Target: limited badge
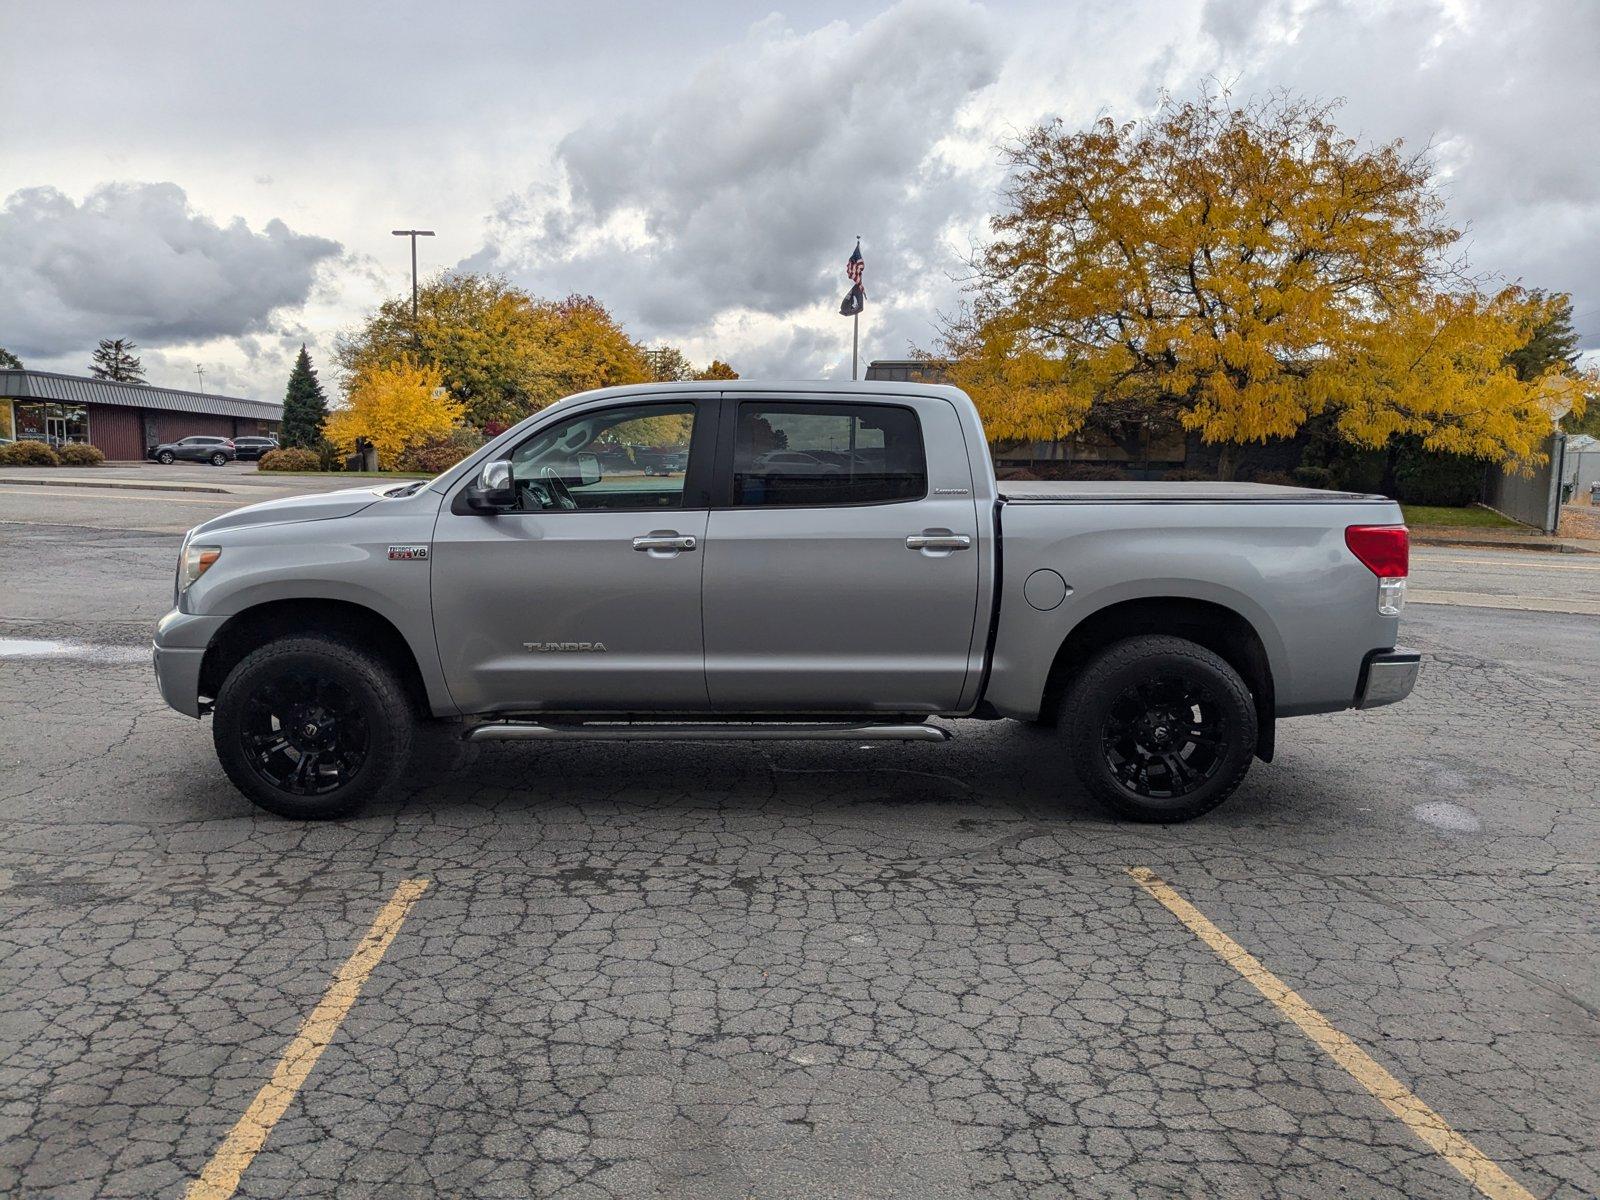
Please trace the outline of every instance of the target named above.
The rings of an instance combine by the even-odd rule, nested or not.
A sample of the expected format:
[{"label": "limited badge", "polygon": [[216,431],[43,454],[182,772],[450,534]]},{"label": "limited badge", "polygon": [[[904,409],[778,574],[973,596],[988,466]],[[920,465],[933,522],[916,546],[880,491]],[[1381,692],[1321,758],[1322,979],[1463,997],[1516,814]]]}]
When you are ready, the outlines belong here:
[{"label": "limited badge", "polygon": [[388,550],[388,560],[426,560],[429,556],[429,548],[427,544],[421,545],[389,545]]}]

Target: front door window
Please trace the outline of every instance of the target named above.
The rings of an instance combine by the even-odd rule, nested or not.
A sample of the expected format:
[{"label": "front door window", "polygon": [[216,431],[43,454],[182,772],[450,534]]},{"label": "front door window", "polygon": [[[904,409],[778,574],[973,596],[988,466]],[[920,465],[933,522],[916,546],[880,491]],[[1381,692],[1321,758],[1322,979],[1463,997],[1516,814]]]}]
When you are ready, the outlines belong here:
[{"label": "front door window", "polygon": [[521,511],[654,510],[682,508],[688,454],[696,418],[693,404],[647,404],[583,414],[537,434],[512,452],[511,463]]}]

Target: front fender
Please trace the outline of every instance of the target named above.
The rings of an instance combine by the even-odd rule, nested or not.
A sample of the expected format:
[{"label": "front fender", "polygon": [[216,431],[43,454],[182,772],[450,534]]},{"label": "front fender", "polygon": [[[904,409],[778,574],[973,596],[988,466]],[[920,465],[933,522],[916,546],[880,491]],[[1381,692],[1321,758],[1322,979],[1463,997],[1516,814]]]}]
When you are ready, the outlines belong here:
[{"label": "front fender", "polygon": [[411,650],[435,715],[456,715],[442,669],[431,622],[431,557],[389,558],[389,547],[429,545],[439,497],[427,492],[433,506],[394,500],[346,518],[285,525],[258,525],[227,530],[215,539],[224,550],[217,562],[183,597],[183,612],[220,619],[218,624],[260,605],[284,600],[329,600],[355,605],[378,614],[395,627]]}]

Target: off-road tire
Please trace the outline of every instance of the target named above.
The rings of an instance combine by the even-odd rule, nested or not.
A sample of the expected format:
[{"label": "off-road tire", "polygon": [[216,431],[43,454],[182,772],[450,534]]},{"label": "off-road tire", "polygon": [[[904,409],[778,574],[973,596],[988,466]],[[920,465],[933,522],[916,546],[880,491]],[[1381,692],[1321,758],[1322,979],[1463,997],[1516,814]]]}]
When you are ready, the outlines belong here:
[{"label": "off-road tire", "polygon": [[[1257,714],[1250,690],[1236,670],[1214,652],[1184,638],[1162,635],[1143,635],[1122,640],[1105,648],[1084,665],[1062,698],[1057,727],[1065,741],[1079,779],[1090,794],[1119,817],[1142,822],[1175,823],[1194,819],[1219,805],[1235,791],[1250,768],[1258,738]],[[1205,759],[1210,773],[1190,790],[1174,795],[1139,794],[1136,784],[1122,780],[1106,743],[1118,740],[1113,731],[1125,728],[1126,722],[1112,710],[1141,685],[1157,689],[1173,679],[1190,680],[1205,698],[1202,714],[1217,725],[1215,743],[1206,743]],[[1179,748],[1196,751],[1201,751],[1198,743]]]},{"label": "off-road tire", "polygon": [[[213,712],[213,740],[221,764],[233,784],[258,806],[279,816],[305,820],[334,819],[354,814],[372,797],[396,786],[410,759],[416,720],[413,704],[395,670],[381,658],[331,636],[313,634],[276,639],[248,654],[231,670],[218,693]],[[275,683],[308,677],[324,677],[349,698],[361,719],[365,746],[358,766],[353,768],[347,781],[320,795],[301,795],[275,785],[252,765],[245,724],[247,707]]]}]

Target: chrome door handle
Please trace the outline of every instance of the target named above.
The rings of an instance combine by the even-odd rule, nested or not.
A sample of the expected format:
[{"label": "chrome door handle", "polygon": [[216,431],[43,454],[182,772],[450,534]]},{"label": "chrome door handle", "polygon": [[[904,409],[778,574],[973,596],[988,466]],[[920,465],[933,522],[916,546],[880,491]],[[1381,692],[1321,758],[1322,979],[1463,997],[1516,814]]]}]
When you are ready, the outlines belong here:
[{"label": "chrome door handle", "polygon": [[632,546],[635,551],[692,551],[696,549],[698,539],[691,535],[663,535],[651,534],[632,538]]},{"label": "chrome door handle", "polygon": [[923,534],[907,536],[905,545],[912,550],[964,550],[971,548],[971,537],[964,535],[940,535]]}]

